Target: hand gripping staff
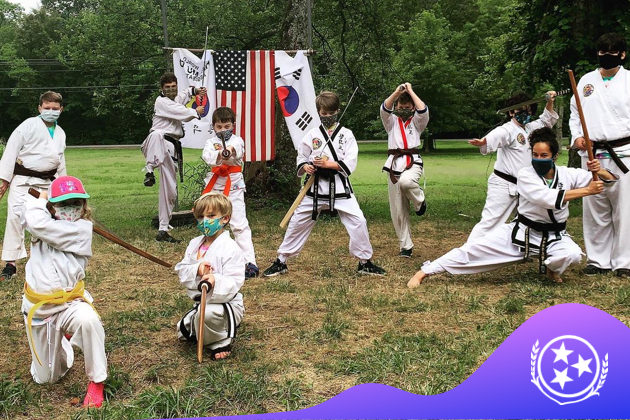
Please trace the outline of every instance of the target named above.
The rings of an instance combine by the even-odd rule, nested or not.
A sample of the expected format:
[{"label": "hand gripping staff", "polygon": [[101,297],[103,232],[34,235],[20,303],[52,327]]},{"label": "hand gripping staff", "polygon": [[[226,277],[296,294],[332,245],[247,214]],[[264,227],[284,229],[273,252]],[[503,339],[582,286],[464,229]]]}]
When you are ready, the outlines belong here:
[{"label": "hand gripping staff", "polygon": [[[137,248],[121,239],[96,222],[94,222],[93,231],[103,237],[141,256],[165,267],[172,268],[172,264],[164,261],[148,253]],[[36,198],[39,198],[40,192],[30,187],[28,193]],[[55,213],[54,207],[48,202],[47,207],[53,217]]]},{"label": "hand gripping staff", "polygon": [[[281,228],[285,228],[294,212],[308,192],[312,186],[315,180],[315,176],[310,176],[310,177],[301,190],[279,225]],[[349,106],[357,91],[359,87],[358,85],[354,91],[350,98],[346,107],[337,122],[339,124]],[[322,148],[322,154],[325,149],[328,142]],[[329,160],[325,155],[322,160]]]},{"label": "hand gripping staff", "polygon": [[[576,103],[583,132],[583,136],[585,140],[586,144],[586,148],[588,155],[588,160],[594,160],[594,155],[592,147],[592,143],[589,136],[583,111],[579,94],[577,87],[576,81],[572,70],[569,69],[568,71],[572,89]],[[593,180],[597,182],[598,178],[597,173],[592,172]]]},{"label": "hand gripping staff", "polygon": [[[202,280],[198,285],[198,289],[201,293],[201,297],[199,305],[199,321],[197,331],[197,358],[199,363],[202,363],[203,359],[204,335],[205,312],[207,301],[207,292],[212,289],[212,285],[206,280]],[[204,271],[204,276],[210,272],[210,267],[206,267]]]}]

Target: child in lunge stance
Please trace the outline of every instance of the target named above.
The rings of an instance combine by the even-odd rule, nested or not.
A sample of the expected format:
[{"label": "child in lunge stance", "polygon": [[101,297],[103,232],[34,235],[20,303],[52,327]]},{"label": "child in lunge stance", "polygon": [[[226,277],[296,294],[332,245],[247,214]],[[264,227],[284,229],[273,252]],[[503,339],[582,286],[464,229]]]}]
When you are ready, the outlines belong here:
[{"label": "child in lunge stance", "polygon": [[[562,282],[561,275],[570,265],[579,263],[583,256],[581,249],[566,232],[566,221],[569,215],[568,201],[604,192],[604,184],[619,180],[618,176],[602,169],[597,159],[588,162],[589,171],[554,165],[560,149],[553,130],[546,127],[534,131],[528,136],[532,151],[532,165],[520,170],[517,177],[517,184],[519,196],[518,211],[518,218],[511,223],[502,225],[485,235],[447,253],[433,262],[426,262],[408,283],[408,287],[415,288],[428,276],[447,271],[452,274],[471,274],[489,271],[514,264],[536,253],[539,257],[539,267],[541,274],[546,272],[549,278],[556,282]],[[596,172],[602,181],[593,181],[591,172]]]},{"label": "child in lunge stance", "polygon": [[[178,338],[183,341],[197,342],[199,319],[198,309],[200,304],[206,305],[204,325],[204,345],[210,347],[212,360],[225,358],[229,356],[236,333],[236,329],[240,324],[244,314],[243,297],[239,291],[244,282],[244,261],[242,251],[224,228],[230,221],[232,213],[232,205],[229,199],[220,193],[206,193],[194,202],[193,213],[198,222],[197,226],[202,235],[191,240],[182,261],[176,265],[175,269],[183,286],[186,287],[188,296],[198,303],[177,323]],[[212,287],[207,294],[207,302],[200,302],[201,294],[199,287],[201,281],[208,281]]]},{"label": "child in lunge stance", "polygon": [[[64,176],[53,180],[48,192],[42,191],[38,200],[28,195],[25,202],[14,209],[22,225],[32,235],[31,256],[25,268],[26,277],[22,307],[28,340],[32,355],[31,371],[34,381],[40,384],[53,383],[62,378],[73,364],[74,356],[72,345],[81,348],[85,359],[85,370],[90,382],[83,404],[87,407],[100,407],[104,399],[104,382],[107,377],[107,363],[104,344],[105,336],[104,329],[92,304],[93,299],[83,286],[88,259],[92,256],[92,224],[86,198],[90,198],[79,179],[69,176]],[[52,204],[54,218],[46,207],[48,203]]]}]

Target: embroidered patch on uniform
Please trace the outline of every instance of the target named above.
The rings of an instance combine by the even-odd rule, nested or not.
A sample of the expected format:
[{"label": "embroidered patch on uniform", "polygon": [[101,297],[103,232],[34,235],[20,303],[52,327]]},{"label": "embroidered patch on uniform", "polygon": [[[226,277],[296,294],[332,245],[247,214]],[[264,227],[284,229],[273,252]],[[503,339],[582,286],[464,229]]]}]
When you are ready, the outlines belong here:
[{"label": "embroidered patch on uniform", "polygon": [[313,150],[315,150],[319,149],[322,145],[322,140],[318,138],[313,138],[312,142],[312,146]]},{"label": "embroidered patch on uniform", "polygon": [[525,136],[521,133],[519,133],[517,137],[517,139],[518,143],[522,145],[526,143]]},{"label": "embroidered patch on uniform", "polygon": [[222,145],[218,143],[215,143],[214,145],[215,151],[223,150],[222,149]]},{"label": "embroidered patch on uniform", "polygon": [[583,91],[584,97],[588,97],[589,96],[594,92],[594,86],[590,84],[588,84],[584,86]]}]

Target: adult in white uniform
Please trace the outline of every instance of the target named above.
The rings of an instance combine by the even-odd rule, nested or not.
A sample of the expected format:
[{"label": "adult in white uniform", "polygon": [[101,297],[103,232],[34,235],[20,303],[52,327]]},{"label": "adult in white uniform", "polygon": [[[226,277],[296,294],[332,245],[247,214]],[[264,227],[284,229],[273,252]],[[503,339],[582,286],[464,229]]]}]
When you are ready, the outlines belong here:
[{"label": "adult in white uniform", "polygon": [[428,106],[415,94],[410,83],[405,83],[398,86],[394,92],[384,101],[380,108],[381,119],[388,136],[388,157],[382,170],[389,173],[388,190],[391,217],[399,243],[399,256],[408,258],[412,256],[413,245],[409,217],[410,201],[417,215],[422,216],[426,211],[427,206],[424,192],[419,183],[420,178],[423,173],[423,162],[419,152],[421,134],[428,124],[429,118]]},{"label": "adult in white uniform", "polygon": [[278,250],[278,256],[272,266],[265,270],[264,275],[269,277],[288,272],[286,262],[289,257],[298,255],[304,246],[314,226],[319,213],[323,210],[338,214],[350,237],[349,249],[351,254],[360,260],[357,270],[360,274],[384,275],[386,271],[371,262],[373,251],[370,243],[366,220],[354,195],[349,176],[356,168],[358,156],[358,146],[352,131],[341,126],[337,121],[340,102],[338,96],[331,92],[322,92],[316,99],[316,105],[322,124],[308,132],[300,143],[297,159],[297,175],[301,176],[306,173],[315,178],[314,183],[291,217],[284,239]]},{"label": "adult in white uniform", "polygon": [[15,129],[7,142],[4,153],[0,162],[0,199],[9,188],[7,218],[2,253],[2,259],[7,263],[0,275],[0,280],[9,279],[16,273],[16,260],[27,257],[24,241],[24,230],[13,210],[23,202],[30,188],[45,189],[55,177],[65,175],[66,171],[64,151],[66,146],[66,136],[64,130],[56,123],[63,109],[63,99],[61,94],[49,91],[40,96],[38,110],[40,115],[26,120]]},{"label": "adult in white uniform", "polygon": [[162,92],[155,102],[152,124],[149,135],[144,141],[141,148],[146,160],[144,185],[148,187],[155,185],[154,170],[158,168],[161,170],[158,213],[159,225],[156,240],[175,243],[180,242],[168,234],[173,209],[177,196],[177,186],[176,173],[178,167],[181,178],[183,173],[183,160],[181,144],[179,139],[184,135],[182,123],[198,117],[203,111],[203,107],[189,108],[185,106],[195,94],[203,95],[207,94],[206,89],[193,87],[178,93],[177,80],[174,74],[168,73],[163,75],[160,81]]},{"label": "adult in white uniform", "polygon": [[546,273],[551,280],[561,282],[561,275],[570,265],[579,263],[583,255],[579,247],[566,232],[566,222],[569,215],[568,201],[604,192],[604,181],[613,184],[619,177],[601,169],[597,159],[588,163],[589,170],[597,173],[603,181],[593,181],[591,171],[554,165],[560,148],[552,129],[542,128],[530,133],[530,142],[532,149],[532,163],[529,167],[521,169],[517,176],[517,186],[519,195],[518,218],[510,224],[501,225],[486,235],[451,251],[432,262],[427,261],[408,283],[408,288],[418,287],[425,277],[447,271],[452,274],[471,274],[489,271],[517,263],[532,255],[538,255],[540,274]]},{"label": "adult in white uniform", "polygon": [[[469,236],[467,241],[473,241],[485,235],[500,225],[505,223],[516,208],[518,201],[516,178],[518,173],[522,168],[531,166],[531,150],[528,139],[529,134],[536,129],[544,127],[552,127],[559,117],[553,108],[556,92],[550,90],[546,107],[538,120],[532,121],[532,115],[534,111],[530,105],[519,110],[509,111],[510,121],[490,131],[483,139],[470,139],[469,144],[479,147],[482,155],[487,155],[496,151],[497,155],[493,173],[489,176],[486,202],[482,214],[481,221],[475,225]],[[507,106],[515,105],[530,99],[526,94],[519,94],[507,100]]]},{"label": "adult in white uniform", "polygon": [[[587,275],[601,274],[614,270],[618,277],[630,277],[630,175],[628,170],[630,166],[630,73],[621,64],[626,56],[627,45],[625,39],[620,35],[612,33],[604,35],[597,40],[598,57],[601,67],[583,76],[577,85],[590,139],[594,141],[593,150],[602,167],[623,175],[619,183],[602,194],[585,198],[583,202],[583,218],[584,236],[587,258],[587,267],[582,271]],[[570,125],[573,147],[579,149],[583,168],[588,160],[583,132],[574,98],[572,98]]]}]

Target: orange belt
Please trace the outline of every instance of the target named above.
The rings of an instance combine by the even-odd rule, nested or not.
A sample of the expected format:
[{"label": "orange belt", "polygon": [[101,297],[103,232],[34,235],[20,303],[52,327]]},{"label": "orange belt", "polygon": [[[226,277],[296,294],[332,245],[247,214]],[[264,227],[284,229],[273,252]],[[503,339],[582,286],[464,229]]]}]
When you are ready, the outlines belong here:
[{"label": "orange belt", "polygon": [[207,193],[211,191],[219,178],[223,177],[227,178],[225,183],[225,187],[223,193],[225,196],[229,196],[229,194],[231,187],[231,181],[230,174],[234,173],[238,173],[242,171],[241,166],[227,165],[222,165],[220,166],[216,166],[211,169],[211,171],[213,174],[211,178],[202,193],[202,195]]}]

